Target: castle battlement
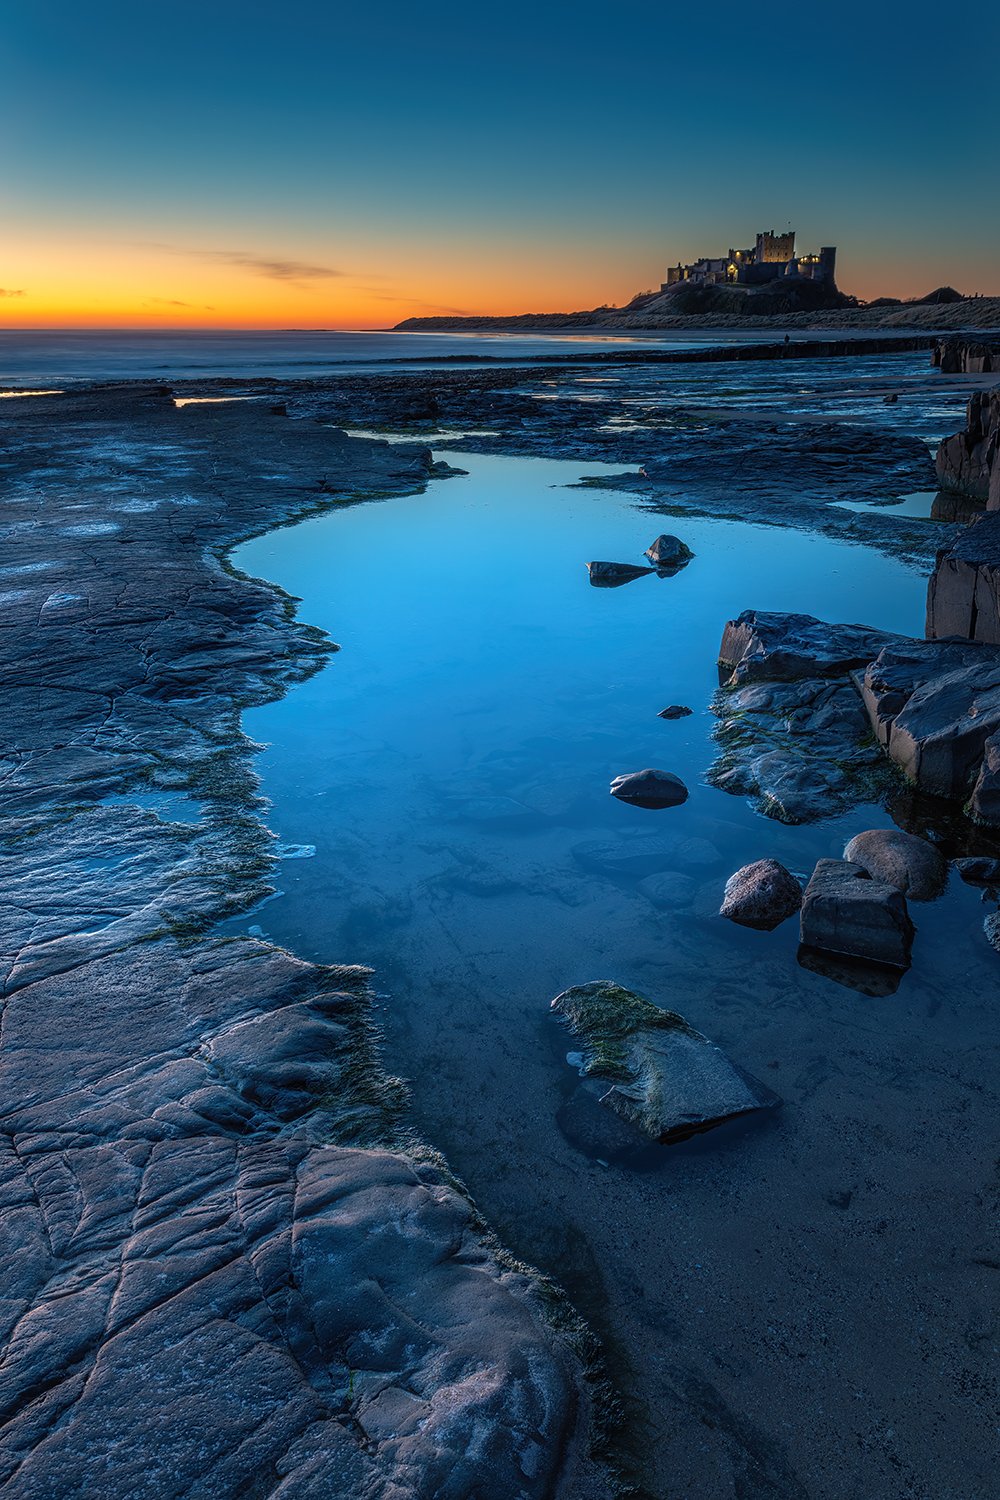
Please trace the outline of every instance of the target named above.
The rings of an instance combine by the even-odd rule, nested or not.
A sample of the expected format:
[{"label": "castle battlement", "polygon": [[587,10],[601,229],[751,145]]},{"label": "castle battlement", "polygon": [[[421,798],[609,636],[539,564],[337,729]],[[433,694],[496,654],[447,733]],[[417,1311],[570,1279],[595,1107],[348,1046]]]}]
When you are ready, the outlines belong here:
[{"label": "castle battlement", "polygon": [[725,257],[704,257],[693,263],[669,267],[661,290],[666,291],[679,284],[702,285],[724,284],[759,285],[784,277],[800,277],[828,284],[834,284],[835,274],[836,247],[823,247],[819,251],[799,256],[795,249],[796,234],[793,229],[778,235],[772,229],[757,233],[755,246],[744,249],[730,248]]}]

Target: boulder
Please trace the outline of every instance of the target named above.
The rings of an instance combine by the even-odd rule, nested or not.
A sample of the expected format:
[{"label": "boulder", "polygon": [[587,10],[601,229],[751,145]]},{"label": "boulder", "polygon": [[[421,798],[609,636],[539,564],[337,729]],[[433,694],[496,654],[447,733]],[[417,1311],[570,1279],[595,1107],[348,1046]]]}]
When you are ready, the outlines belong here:
[{"label": "boulder", "polygon": [[659,571],[677,571],[686,565],[695,556],[683,541],[671,534],[660,534],[646,551],[645,554]]},{"label": "boulder", "polygon": [[844,850],[843,860],[859,866],[872,878],[893,885],[914,900],[932,900],[941,893],[947,876],[947,865],[939,851],[930,842],[896,828],[864,831],[851,839]]},{"label": "boulder", "polygon": [[972,885],[987,888],[1000,886],[1000,859],[979,856],[959,858],[954,861],[954,866],[963,881]]},{"label": "boulder", "polygon": [[896,886],[869,877],[863,867],[844,860],[820,859],[804,893],[800,917],[800,940],[805,947],[901,969],[908,968],[914,931],[903,894]]},{"label": "boulder", "polygon": [[656,769],[647,768],[641,771],[618,776],[611,783],[610,791],[613,796],[630,804],[647,808],[663,808],[679,805],[687,800],[688,791],[682,780],[672,773]]},{"label": "boulder", "polygon": [[551,1006],[585,1047],[580,1068],[585,1078],[604,1079],[611,1084],[600,1101],[661,1144],[683,1139],[735,1117],[773,1108],[782,1102],[773,1092],[735,1066],[719,1049],[675,1012],[665,1010],[612,981],[598,981],[569,989],[553,999]]},{"label": "boulder", "polygon": [[750,864],[735,872],[726,883],[724,897],[719,914],[739,924],[763,930],[771,930],[801,908],[802,892],[799,880],[774,858],[766,858]]},{"label": "boulder", "polygon": [[1000,644],[1000,511],[991,511],[959,534],[949,545],[939,551],[928,588],[925,634],[931,639],[958,636],[993,644]]},{"label": "boulder", "polygon": [[688,707],[674,704],[676,705],[670,705],[659,712],[658,717],[668,720],[673,720],[689,716],[694,712]]},{"label": "boulder", "polygon": [[591,585],[601,587],[618,587],[641,576],[653,573],[656,569],[631,564],[606,561],[590,561],[587,565]]},{"label": "boulder", "polygon": [[968,812],[973,822],[992,827],[1000,826],[1000,730],[987,739],[979,772],[968,806]]}]

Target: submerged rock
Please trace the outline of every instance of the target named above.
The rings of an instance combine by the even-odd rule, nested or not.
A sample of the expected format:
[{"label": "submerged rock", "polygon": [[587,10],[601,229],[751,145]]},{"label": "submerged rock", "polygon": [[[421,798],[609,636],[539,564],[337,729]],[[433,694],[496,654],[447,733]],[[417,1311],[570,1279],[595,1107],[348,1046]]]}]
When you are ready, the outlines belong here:
[{"label": "submerged rock", "polygon": [[624,563],[604,561],[592,561],[586,564],[589,574],[590,582],[593,586],[606,587],[618,587],[641,576],[653,573],[653,568]]},{"label": "submerged rock", "polygon": [[668,720],[675,720],[692,715],[692,711],[688,706],[676,705],[670,705],[659,712],[658,717]]},{"label": "submerged rock", "polygon": [[954,860],[954,866],[963,881],[972,885],[986,887],[1000,886],[1000,859],[985,857],[965,857]]},{"label": "submerged rock", "polygon": [[676,536],[669,534],[660,534],[645,552],[658,571],[678,571],[690,561],[694,555],[690,548]]},{"label": "submerged rock", "polygon": [[807,947],[903,969],[909,966],[914,929],[908,914],[905,897],[897,887],[884,881],[870,878],[861,866],[844,860],[820,859],[804,893],[800,919],[801,942]]},{"label": "submerged rock", "polygon": [[766,858],[747,865],[734,873],[726,883],[720,915],[740,924],[763,930],[771,930],[802,907],[802,891],[799,880],[774,858]]},{"label": "submerged rock", "polygon": [[610,981],[596,981],[564,991],[550,1004],[585,1046],[582,1071],[586,1077],[608,1079],[612,1084],[600,1101],[659,1142],[677,1141],[741,1115],[774,1107],[782,1102],[767,1088],[735,1066],[725,1054],[675,1012],[662,1010],[645,998]]},{"label": "submerged rock", "polygon": [[689,794],[684,782],[671,772],[648,768],[641,771],[618,776],[611,782],[611,795],[632,805],[655,809],[679,805],[686,801]]},{"label": "submerged rock", "polygon": [[865,831],[852,838],[844,849],[843,860],[861,866],[872,878],[891,884],[914,900],[931,900],[941,894],[947,875],[947,865],[939,851],[926,840],[894,828]]}]

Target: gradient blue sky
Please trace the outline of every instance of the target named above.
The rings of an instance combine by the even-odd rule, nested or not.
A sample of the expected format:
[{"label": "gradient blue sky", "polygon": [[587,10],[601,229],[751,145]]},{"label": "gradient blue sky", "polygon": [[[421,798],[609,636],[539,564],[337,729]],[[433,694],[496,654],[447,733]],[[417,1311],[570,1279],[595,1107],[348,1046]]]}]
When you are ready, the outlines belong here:
[{"label": "gradient blue sky", "polygon": [[982,3],[711,6],[636,3],[460,6],[452,3],[341,5],[178,0],[164,7],[110,0],[1,0],[0,115],[4,141],[0,289],[0,323],[386,324],[419,310],[502,311],[583,307],[621,300],[661,279],[666,262],[749,242],[758,228],[796,226],[801,248],[838,244],[841,286],[864,295],[920,293],[945,280],[971,291],[1000,293],[1000,173],[995,145],[1000,6]]}]

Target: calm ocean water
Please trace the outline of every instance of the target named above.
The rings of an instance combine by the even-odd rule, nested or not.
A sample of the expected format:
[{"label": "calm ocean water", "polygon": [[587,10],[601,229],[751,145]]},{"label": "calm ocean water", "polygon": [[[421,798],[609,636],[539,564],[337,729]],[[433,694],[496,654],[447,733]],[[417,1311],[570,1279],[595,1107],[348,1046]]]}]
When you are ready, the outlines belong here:
[{"label": "calm ocean water", "polygon": [[[50,386],[54,383],[124,379],[313,377],[335,369],[404,363],[409,367],[446,360],[477,362],[481,360],[525,361],[546,356],[655,347],[690,348],[765,340],[779,335],[757,326],[746,331],[708,330],[702,335],[674,330],[623,335],[397,333],[390,330],[353,332],[318,330],[0,330],[0,389]],[[810,333],[795,333],[792,341],[809,340]]]},{"label": "calm ocean water", "polygon": [[324,331],[82,330],[0,330],[0,386],[20,387],[58,382],[145,378],[308,377],[351,366],[491,359],[522,360],[549,355],[649,346],[693,347],[722,342],[731,336],[713,331],[710,338],[673,333],[630,337],[480,334],[410,334],[387,331],[355,332]]}]

